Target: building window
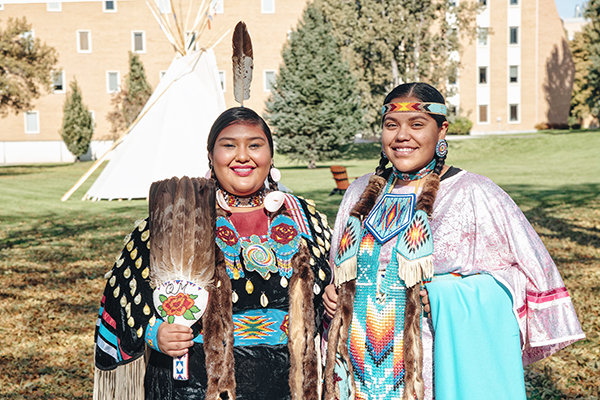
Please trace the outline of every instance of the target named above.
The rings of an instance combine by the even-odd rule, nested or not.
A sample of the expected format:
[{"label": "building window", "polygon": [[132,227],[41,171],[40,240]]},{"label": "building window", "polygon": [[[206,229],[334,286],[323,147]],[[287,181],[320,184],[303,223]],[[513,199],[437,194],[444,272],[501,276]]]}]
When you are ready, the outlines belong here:
[{"label": "building window", "polygon": [[481,46],[487,46],[488,44],[488,28],[479,28],[478,31],[478,45]]},{"label": "building window", "polygon": [[159,72],[159,80],[162,80],[164,77],[167,71],[166,70],[162,70],[160,71]]},{"label": "building window", "polygon": [[37,111],[27,111],[29,112],[25,112],[25,133],[28,134],[37,134],[40,132],[39,129],[39,112]]},{"label": "building window", "polygon": [[162,14],[166,14],[171,12],[172,7],[171,2],[170,0],[157,0],[156,2],[159,9]]},{"label": "building window", "polygon": [[78,30],[77,33],[77,47],[78,53],[92,53],[91,31],[87,30]]},{"label": "building window", "polygon": [[489,122],[488,115],[488,105],[480,105],[478,106],[479,118],[479,123],[487,123]]},{"label": "building window", "polygon": [[263,77],[263,88],[265,92],[271,92],[275,85],[275,79],[276,71],[274,70],[264,70]]},{"label": "building window", "polygon": [[518,27],[510,27],[510,33],[509,44],[518,44]]},{"label": "building window", "polygon": [[518,83],[518,66],[510,66],[509,69],[509,82],[512,83]]},{"label": "building window", "polygon": [[511,6],[516,5],[520,4],[518,2],[518,0],[510,0],[510,4]]},{"label": "building window", "polygon": [[261,0],[261,13],[266,14],[271,14],[275,13],[275,0]]},{"label": "building window", "polygon": [[146,52],[145,43],[145,36],[144,32],[138,31],[139,32],[132,31],[132,51],[135,53],[144,53]]},{"label": "building window", "polygon": [[487,0],[479,0],[479,5],[481,6],[485,6],[483,7],[487,6]]},{"label": "building window", "polygon": [[519,120],[519,105],[517,104],[511,104],[510,106],[509,104],[510,112],[510,116],[509,121],[512,122],[518,122]]},{"label": "building window", "polygon": [[117,11],[117,4],[116,0],[107,0],[103,1],[103,12],[108,13],[116,13]]},{"label": "building window", "polygon": [[479,84],[486,84],[488,83],[487,74],[487,67],[479,67]]},{"label": "building window", "polygon": [[224,0],[217,0],[217,2],[215,6],[215,13],[218,14],[223,14],[224,12]]},{"label": "building window", "polygon": [[47,5],[47,11],[50,12],[61,12],[62,10],[61,2],[48,2]]},{"label": "building window", "polygon": [[66,92],[65,87],[65,72],[63,71],[53,71],[52,76],[52,92],[55,93],[59,94],[64,93]]},{"label": "building window", "polygon": [[221,88],[223,92],[226,92],[226,72],[221,70],[219,72],[219,77]]},{"label": "building window", "polygon": [[118,71],[107,71],[106,75],[107,83],[107,93],[116,93],[120,91],[120,85],[119,87],[120,79],[120,72]]},{"label": "building window", "polygon": [[0,11],[4,9],[4,6],[1,2],[0,5]]}]

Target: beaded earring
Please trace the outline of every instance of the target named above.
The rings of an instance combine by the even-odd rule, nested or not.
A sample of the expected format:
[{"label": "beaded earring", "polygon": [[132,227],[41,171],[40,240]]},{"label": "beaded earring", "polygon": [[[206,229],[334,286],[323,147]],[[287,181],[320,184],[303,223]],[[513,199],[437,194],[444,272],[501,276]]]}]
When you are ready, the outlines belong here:
[{"label": "beaded earring", "polygon": [[448,145],[446,139],[442,139],[437,142],[436,146],[435,153],[438,158],[445,158],[448,152]]}]

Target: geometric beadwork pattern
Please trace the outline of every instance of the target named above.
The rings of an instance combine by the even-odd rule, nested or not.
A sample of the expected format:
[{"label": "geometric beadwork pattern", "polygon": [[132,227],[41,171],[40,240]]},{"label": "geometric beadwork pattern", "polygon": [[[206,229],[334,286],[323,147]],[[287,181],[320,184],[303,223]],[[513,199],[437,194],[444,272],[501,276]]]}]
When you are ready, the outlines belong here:
[{"label": "geometric beadwork pattern", "polygon": [[403,396],[405,371],[404,367],[403,350],[404,316],[406,301],[406,288],[396,272],[398,268],[398,257],[392,257],[385,270],[390,272],[381,276],[379,257],[382,245],[366,227],[363,231],[357,258],[357,268],[356,289],[352,321],[349,329],[348,348],[354,371],[356,391],[356,399],[373,400],[401,400]]},{"label": "geometric beadwork pattern", "polygon": [[412,220],[416,198],[415,194],[385,194],[373,209],[365,221],[365,226],[373,235],[379,243],[384,243],[399,234]]},{"label": "geometric beadwork pattern", "polygon": [[378,367],[388,355],[391,354],[394,343],[395,329],[395,304],[393,301],[387,304],[382,310],[378,311],[372,301],[367,304],[366,327],[366,343],[367,349],[373,360]]},{"label": "geometric beadwork pattern", "polygon": [[345,261],[355,256],[358,251],[360,240],[361,228],[361,224],[359,219],[355,217],[349,217],[345,228],[343,232],[339,247],[335,259],[334,263],[339,266],[341,264]]},{"label": "geometric beadwork pattern", "polygon": [[447,113],[447,109],[445,105],[440,103],[433,103],[411,102],[401,102],[397,103],[391,103],[385,104],[382,108],[382,116],[390,112],[422,112],[431,114],[446,115]]},{"label": "geometric beadwork pattern", "polygon": [[410,224],[399,236],[396,246],[396,251],[403,256],[406,260],[411,261],[433,254],[433,244],[432,235],[427,218],[427,214],[422,210],[418,210],[415,215]]}]

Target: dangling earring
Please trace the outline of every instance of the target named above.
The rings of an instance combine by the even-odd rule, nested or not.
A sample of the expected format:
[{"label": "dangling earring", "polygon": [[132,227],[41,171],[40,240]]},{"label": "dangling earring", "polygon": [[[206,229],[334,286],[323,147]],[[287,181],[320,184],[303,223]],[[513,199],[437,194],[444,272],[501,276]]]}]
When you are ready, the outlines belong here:
[{"label": "dangling earring", "polygon": [[208,164],[209,164],[209,168],[205,175],[205,177],[207,180],[211,178],[212,177],[213,169],[212,164],[210,160],[210,158]]},{"label": "dangling earring", "polygon": [[441,158],[445,158],[448,152],[448,145],[446,139],[442,139],[437,142],[437,143],[435,151],[436,156],[441,159]]},{"label": "dangling earring", "polygon": [[275,182],[279,182],[281,178],[281,174],[280,170],[279,170],[272,165],[271,166],[270,171],[270,175],[273,181]]}]

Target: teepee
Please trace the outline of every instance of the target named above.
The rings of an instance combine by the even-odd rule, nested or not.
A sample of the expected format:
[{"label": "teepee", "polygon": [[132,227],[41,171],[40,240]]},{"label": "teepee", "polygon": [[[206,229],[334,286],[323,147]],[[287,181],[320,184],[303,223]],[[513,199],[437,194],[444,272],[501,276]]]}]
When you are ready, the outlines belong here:
[{"label": "teepee", "polygon": [[[204,176],[208,168],[206,145],[210,127],[219,114],[225,110],[225,103],[220,84],[215,56],[211,49],[189,52],[208,25],[212,6],[210,0],[202,0],[197,8],[193,7],[197,0],[146,0],[163,31],[178,53],[161,81],[136,120],[125,134],[113,144],[111,160],[87,192],[83,199],[102,200],[146,198],[152,182],[177,176]],[[107,157],[107,151],[62,199],[66,200],[101,163]],[[189,12],[183,18],[174,11],[183,9]],[[182,32],[194,32],[184,37]],[[186,26],[192,18],[192,25]]]}]

